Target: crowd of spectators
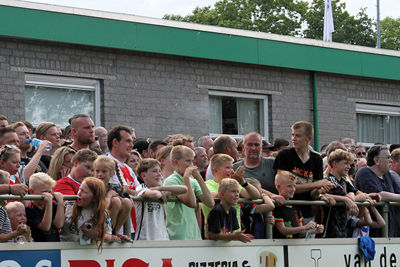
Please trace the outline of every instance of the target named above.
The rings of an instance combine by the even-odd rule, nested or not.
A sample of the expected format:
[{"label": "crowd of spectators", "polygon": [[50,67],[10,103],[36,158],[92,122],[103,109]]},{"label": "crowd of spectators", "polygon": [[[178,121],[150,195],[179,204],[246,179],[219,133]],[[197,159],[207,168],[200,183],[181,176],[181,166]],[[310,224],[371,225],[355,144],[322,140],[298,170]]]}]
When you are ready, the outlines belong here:
[{"label": "crowd of spectators", "polygon": [[[193,137],[181,134],[175,134],[159,140],[137,138],[133,127],[120,125],[108,130],[102,127],[95,127],[91,118],[84,114],[78,114],[69,119],[69,125],[63,130],[52,122],[41,122],[36,128],[26,121],[20,121],[9,124],[6,116],[0,115],[0,194],[6,194],[23,196],[29,194],[43,196],[40,200],[3,201],[0,206],[0,242],[13,241],[23,242],[78,241],[82,244],[96,243],[100,250],[104,242],[132,242],[136,240],[236,240],[244,242],[266,238],[266,224],[272,224],[274,238],[337,238],[367,236],[380,237],[382,232],[378,230],[388,224],[390,237],[399,236],[399,219],[395,216],[397,207],[389,207],[389,218],[386,223],[381,216],[382,210],[374,205],[381,201],[400,201],[400,145],[391,145],[389,149],[385,144],[377,143],[368,149],[349,138],[332,141],[317,152],[310,146],[313,136],[313,126],[309,122],[299,121],[291,126],[291,142],[282,138],[276,139],[272,145],[257,132],[248,132],[241,141],[227,135],[221,135],[214,139],[209,136],[202,136],[195,142]],[[327,206],[291,206],[285,202],[292,200],[321,200],[327,202]],[[238,204],[239,197],[251,200],[263,199],[263,204]],[[133,201],[131,196],[139,196],[153,200],[149,202]],[[77,200],[65,201],[63,195],[77,195]],[[369,202],[369,206],[358,207],[356,202]],[[167,201],[170,196],[176,196],[178,201]],[[272,215],[266,216],[267,211],[272,211]]]}]

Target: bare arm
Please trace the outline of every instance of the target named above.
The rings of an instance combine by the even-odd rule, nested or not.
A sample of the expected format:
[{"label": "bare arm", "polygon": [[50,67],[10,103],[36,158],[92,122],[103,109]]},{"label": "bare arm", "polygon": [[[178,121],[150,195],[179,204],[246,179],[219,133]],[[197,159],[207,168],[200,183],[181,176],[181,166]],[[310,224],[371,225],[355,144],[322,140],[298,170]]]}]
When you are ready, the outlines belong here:
[{"label": "bare arm", "polygon": [[24,167],[23,171],[25,178],[27,184],[29,181],[30,176],[34,173],[40,161],[40,159],[45,152],[46,148],[51,144],[49,141],[45,140],[43,140],[38,149],[27,165]]},{"label": "bare arm", "polygon": [[46,231],[46,232],[50,230],[52,222],[52,195],[49,193],[43,193],[42,196],[43,194],[45,205],[45,209],[43,217],[41,223],[40,222],[37,226],[39,230]]},{"label": "bare arm", "polygon": [[315,189],[323,188],[326,190],[332,187],[333,185],[331,182],[325,179],[324,179],[313,182],[302,184],[296,184],[296,193],[303,193],[311,191]]},{"label": "bare arm", "polygon": [[[253,185],[249,184],[247,184],[247,186],[242,188],[241,192],[240,193],[240,197],[251,199],[256,200],[254,199],[259,199],[260,197],[259,191]],[[244,178],[245,170],[244,166],[240,166],[235,172],[232,177],[234,179],[242,186],[246,183],[246,180]]]},{"label": "bare arm", "polygon": [[178,195],[183,194],[187,192],[187,188],[186,186],[176,185],[169,185],[167,186],[161,186],[150,188],[151,190],[155,190],[169,192],[173,195]]},{"label": "bare arm", "polygon": [[392,192],[389,192],[383,191],[379,193],[381,197],[381,200],[384,201],[389,201],[400,202],[400,194],[390,193]]},{"label": "bare arm", "polygon": [[55,217],[53,221],[54,226],[58,229],[62,228],[64,224],[65,220],[64,207],[63,199],[63,195],[61,193],[57,192],[55,192],[54,195],[55,198],[57,203],[57,208]]},{"label": "bare arm", "polygon": [[350,198],[346,196],[335,195],[331,194],[324,194],[327,196],[331,197],[336,201],[340,201],[344,202],[348,210],[350,216],[357,216],[359,212],[359,210],[355,202]]},{"label": "bare arm", "polygon": [[264,199],[264,204],[262,204],[256,205],[255,212],[256,213],[264,213],[270,211],[272,211],[275,207],[275,206],[272,201],[271,198],[266,195],[263,194],[262,197],[263,201]]},{"label": "bare arm", "polygon": [[193,190],[191,186],[190,179],[191,174],[192,176],[192,172],[197,168],[193,166],[186,168],[185,172],[183,176],[184,183],[187,188],[187,192],[183,194],[177,196],[180,201],[186,205],[191,208],[196,208],[197,204],[197,201]]},{"label": "bare arm", "polygon": [[238,232],[234,232],[230,234],[226,233],[223,233],[222,231],[218,233],[210,232],[208,232],[208,238],[212,240],[224,240],[229,241],[236,240],[245,243],[249,242],[255,238],[250,234],[245,234],[244,231]]},{"label": "bare arm", "polygon": [[193,173],[194,178],[196,179],[200,186],[202,191],[202,194],[198,196],[201,201],[202,201],[203,205],[205,205],[210,208],[213,208],[215,203],[214,204],[214,199],[200,174],[196,169]]},{"label": "bare arm", "polygon": [[372,221],[372,218],[371,221],[371,225],[370,223],[371,228],[383,228],[386,224],[385,220],[383,218],[374,206],[371,206],[371,210],[373,213],[375,217],[376,221]]},{"label": "bare arm", "polygon": [[7,194],[11,193],[12,195],[16,195],[23,196],[27,193],[28,189],[29,188],[25,185],[21,184],[7,185],[9,184],[0,184],[0,194]]}]

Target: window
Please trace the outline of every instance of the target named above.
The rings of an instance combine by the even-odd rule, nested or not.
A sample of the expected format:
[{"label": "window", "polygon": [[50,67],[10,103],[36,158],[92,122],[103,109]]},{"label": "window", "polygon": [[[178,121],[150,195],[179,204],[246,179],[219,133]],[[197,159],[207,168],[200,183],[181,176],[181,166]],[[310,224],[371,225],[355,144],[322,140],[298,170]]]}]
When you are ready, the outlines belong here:
[{"label": "window", "polygon": [[374,144],[376,142],[383,142],[387,144],[400,143],[400,107],[394,106],[388,106],[364,104],[356,104],[357,118],[357,132],[358,142],[363,143],[370,145]]},{"label": "window", "polygon": [[268,127],[265,125],[268,120],[268,98],[264,95],[258,95],[217,91],[209,91],[210,130],[210,135],[215,136],[222,134],[228,134],[234,136],[242,136],[251,131],[258,132],[268,140]]},{"label": "window", "polygon": [[25,119],[36,125],[43,121],[50,121],[61,127],[68,126],[68,119],[74,115],[79,113],[88,114],[93,120],[96,125],[100,125],[100,89],[99,81],[95,80],[41,75],[26,74],[25,79]]}]

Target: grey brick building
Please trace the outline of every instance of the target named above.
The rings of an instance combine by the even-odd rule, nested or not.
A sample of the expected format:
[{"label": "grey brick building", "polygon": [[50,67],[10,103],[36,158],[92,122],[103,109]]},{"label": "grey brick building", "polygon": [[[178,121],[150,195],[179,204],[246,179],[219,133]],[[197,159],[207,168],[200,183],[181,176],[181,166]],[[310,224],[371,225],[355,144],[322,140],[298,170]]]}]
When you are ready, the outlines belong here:
[{"label": "grey brick building", "polygon": [[89,113],[97,124],[108,128],[120,124],[134,126],[138,137],[160,138],[173,133],[183,133],[195,136],[226,133],[239,136],[250,130],[260,131],[265,138],[272,140],[279,137],[290,138],[290,124],[299,120],[312,121],[316,128],[316,140],[320,145],[345,136],[355,138],[364,143],[379,141],[390,143],[400,143],[400,52],[354,46],[209,26],[174,22],[128,15],[7,0],[0,0],[0,113],[5,114],[12,121],[27,119],[35,123],[46,120],[65,126],[70,115],[74,113]]}]

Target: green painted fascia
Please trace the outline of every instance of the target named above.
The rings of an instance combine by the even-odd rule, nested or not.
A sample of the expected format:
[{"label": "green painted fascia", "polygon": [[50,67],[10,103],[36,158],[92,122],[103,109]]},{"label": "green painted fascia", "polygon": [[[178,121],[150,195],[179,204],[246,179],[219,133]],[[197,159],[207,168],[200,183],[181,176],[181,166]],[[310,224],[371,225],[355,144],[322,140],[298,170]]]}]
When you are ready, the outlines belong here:
[{"label": "green painted fascia", "polygon": [[345,50],[255,38],[251,37],[178,28],[86,16],[7,6],[0,6],[0,36],[6,36],[84,45],[148,52],[237,62],[289,68],[378,78],[400,80],[400,57]]}]

